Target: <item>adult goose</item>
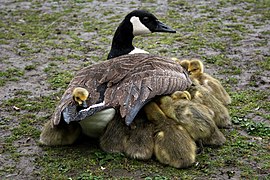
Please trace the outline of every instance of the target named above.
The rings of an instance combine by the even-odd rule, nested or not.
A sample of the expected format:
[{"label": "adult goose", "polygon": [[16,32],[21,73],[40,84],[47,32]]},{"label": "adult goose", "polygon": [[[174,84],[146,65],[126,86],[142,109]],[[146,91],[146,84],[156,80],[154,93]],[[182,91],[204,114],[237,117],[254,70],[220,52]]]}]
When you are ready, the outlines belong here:
[{"label": "adult goose", "polygon": [[[97,129],[96,124],[100,124],[100,129],[104,129],[108,123],[115,115],[118,111],[123,119],[124,117],[126,125],[130,125],[133,120],[141,108],[149,101],[156,96],[168,94],[175,92],[177,90],[185,90],[192,84],[186,72],[181,65],[167,58],[146,54],[134,54],[132,55],[125,55],[97,64],[81,69],[75,76],[64,93],[51,119],[51,128],[55,128],[60,124],[66,124],[76,121],[80,121],[84,133],[90,136],[92,136],[91,128],[94,128],[94,133]],[[89,94],[88,98],[86,101],[88,108],[77,111],[78,103],[74,101],[73,92],[78,86],[87,90]],[[87,121],[90,116],[91,120]]]},{"label": "adult goose", "polygon": [[[128,126],[131,123],[138,112],[150,99],[158,95],[170,94],[178,90],[185,90],[192,84],[185,70],[177,63],[167,58],[153,55],[143,54],[136,54],[132,55],[126,55],[107,61],[84,68],[78,72],[69,85],[60,102],[53,117],[54,125],[56,125],[60,122],[62,111],[67,112],[65,122],[84,119],[84,116],[92,115],[101,110],[109,108],[119,108],[121,116],[125,117],[125,121]],[[72,92],[75,87],[81,87],[87,89],[89,93],[87,104],[91,106],[87,109],[85,109],[75,117],[68,114],[70,105],[74,105],[74,101],[72,97]]]},{"label": "adult goose", "polygon": [[152,14],[144,10],[134,10],[128,14],[120,24],[117,29],[114,35],[111,47],[111,49],[107,58],[108,59],[109,59],[123,55],[127,54],[144,53],[149,53],[145,51],[138,48],[135,48],[132,44],[133,38],[136,36],[145,34],[149,34],[155,32],[161,32],[176,33],[176,31],[172,29],[168,26],[161,22]]}]

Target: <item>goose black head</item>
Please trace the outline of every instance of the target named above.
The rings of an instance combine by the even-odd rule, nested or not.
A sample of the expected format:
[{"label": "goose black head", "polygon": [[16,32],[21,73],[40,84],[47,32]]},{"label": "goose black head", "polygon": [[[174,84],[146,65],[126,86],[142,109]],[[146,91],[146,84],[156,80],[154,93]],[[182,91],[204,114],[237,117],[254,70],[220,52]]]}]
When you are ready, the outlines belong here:
[{"label": "goose black head", "polygon": [[107,59],[109,59],[123,55],[131,53],[135,48],[132,44],[133,38],[136,36],[145,34],[149,34],[155,32],[161,32],[176,33],[176,31],[172,29],[168,26],[161,22],[152,14],[144,10],[134,10],[128,14],[120,24],[117,29],[114,35],[110,52]]},{"label": "goose black head", "polygon": [[124,21],[130,21],[133,31],[132,31],[134,36],[151,33],[156,32],[161,32],[176,33],[176,31],[172,29],[168,26],[165,24],[161,22],[152,14],[144,10],[135,10],[133,11],[127,15]]}]

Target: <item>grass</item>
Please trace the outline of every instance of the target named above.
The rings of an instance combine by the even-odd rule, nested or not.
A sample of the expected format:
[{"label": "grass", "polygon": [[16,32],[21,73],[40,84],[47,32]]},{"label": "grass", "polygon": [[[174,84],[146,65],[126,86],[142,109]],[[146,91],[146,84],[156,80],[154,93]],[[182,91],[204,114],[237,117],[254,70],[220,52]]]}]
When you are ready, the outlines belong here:
[{"label": "grass", "polygon": [[[55,102],[57,98],[58,94],[53,94],[55,95],[37,97],[33,98],[29,98],[27,97],[29,92],[24,91],[23,90],[24,94],[20,94],[19,96],[5,100],[1,103],[1,107],[11,107],[15,106],[19,108],[21,109],[19,110],[30,112],[34,112],[45,111],[47,107],[48,108],[51,109],[55,107],[56,103]],[[12,110],[8,110],[11,111],[12,113]]]},{"label": "grass", "polygon": [[253,121],[249,119],[234,117],[233,116],[232,122],[237,125],[239,125],[244,129],[245,129],[247,133],[251,135],[263,137],[264,136],[269,137],[270,135],[270,127],[265,123],[260,122],[258,123]]},{"label": "grass", "polygon": [[5,71],[0,71],[0,86],[3,86],[7,83],[5,82],[12,81],[18,81],[20,76],[21,78],[24,74],[24,70],[22,70],[19,68],[9,68]]},{"label": "grass", "polygon": [[[237,92],[232,93],[233,103],[230,108],[231,110],[232,122],[236,125],[238,125],[249,134],[252,135],[262,137],[268,137],[270,136],[269,115],[267,118],[262,112],[269,112],[269,102],[264,100],[269,96],[269,92],[263,92],[265,91],[260,92],[256,91],[249,90],[245,91]],[[247,118],[244,117],[249,114],[251,113],[256,114],[257,118],[259,115],[261,118],[266,120],[266,122],[255,122],[251,119]],[[260,111],[257,110],[261,109],[261,113]]]},{"label": "grass", "polygon": [[[227,77],[222,81],[228,89],[233,101],[229,108],[233,124],[231,129],[221,129],[227,139],[226,145],[218,148],[205,147],[204,153],[198,154],[195,165],[187,169],[177,169],[162,165],[154,158],[148,161],[139,161],[130,159],[121,154],[114,154],[104,153],[98,146],[98,142],[91,139],[82,139],[72,146],[56,147],[48,147],[38,146],[39,134],[44,123],[49,120],[62,94],[78,68],[78,64],[82,67],[105,60],[111,43],[112,36],[118,24],[126,13],[138,5],[135,1],[123,5],[107,4],[91,0],[79,0],[68,3],[58,1],[54,3],[50,2],[43,4],[34,0],[30,2],[30,9],[20,5],[18,0],[13,2],[17,8],[6,7],[2,8],[0,24],[0,41],[2,54],[0,56],[0,85],[2,90],[0,106],[1,110],[0,120],[1,134],[1,156],[6,158],[0,170],[0,178],[15,174],[22,178],[61,179],[132,179],[160,180],[171,179],[220,178],[253,179],[269,178],[269,139],[270,133],[269,125],[270,115],[269,92],[261,88],[257,83],[256,79],[244,86],[242,84],[244,72],[254,73],[253,68],[256,70],[255,75],[261,77],[270,69],[268,52],[264,51],[268,48],[269,33],[265,28],[269,18],[269,0],[249,0],[201,2],[191,2],[184,0],[169,1],[167,7],[163,9],[156,5],[154,1],[143,1],[142,9],[148,9],[157,14],[159,19],[177,30],[177,34],[152,34],[148,36],[135,38],[134,44],[138,47],[160,55],[175,57],[197,57],[203,59],[210,71],[222,77]],[[19,165],[22,160],[34,158],[29,166],[34,168],[33,172],[27,173],[24,167]],[[25,148],[38,149],[37,153],[27,154],[21,150]],[[254,38],[254,34],[260,35],[251,45],[248,40]],[[31,88],[23,84],[28,82],[36,84]],[[21,82],[21,87],[17,87],[17,82]],[[12,106],[16,106],[20,109],[16,111]],[[38,76],[38,80],[32,81]]]}]

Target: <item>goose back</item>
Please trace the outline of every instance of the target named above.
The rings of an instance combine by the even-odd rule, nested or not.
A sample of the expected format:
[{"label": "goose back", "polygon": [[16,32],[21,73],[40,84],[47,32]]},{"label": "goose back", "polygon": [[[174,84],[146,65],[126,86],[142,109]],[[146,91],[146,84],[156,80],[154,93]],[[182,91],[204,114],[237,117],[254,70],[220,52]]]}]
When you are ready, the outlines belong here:
[{"label": "goose back", "polygon": [[88,90],[89,96],[86,104],[91,105],[103,102],[105,103],[104,108],[112,107],[120,109],[120,113],[123,118],[125,117],[126,124],[130,124],[138,112],[143,106],[146,103],[154,97],[158,95],[163,95],[172,93],[177,90],[185,90],[192,84],[185,70],[177,63],[167,58],[148,54],[133,54],[131,55],[126,55],[114,58],[109,61],[105,61],[98,64],[95,64],[82,69],[77,73],[70,83],[67,89],[63,95],[58,105],[52,118],[53,125],[57,125],[60,123],[62,116],[62,111],[69,106],[74,106],[74,102],[72,98],[72,92],[75,87],[82,87]]}]

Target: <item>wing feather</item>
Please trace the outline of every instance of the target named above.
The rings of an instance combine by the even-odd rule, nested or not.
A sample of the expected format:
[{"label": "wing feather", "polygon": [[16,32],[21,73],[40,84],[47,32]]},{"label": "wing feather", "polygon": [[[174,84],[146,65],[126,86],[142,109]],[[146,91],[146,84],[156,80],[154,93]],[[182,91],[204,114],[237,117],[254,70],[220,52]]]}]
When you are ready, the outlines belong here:
[{"label": "wing feather", "polygon": [[[106,104],[109,106],[120,106],[120,112],[122,117],[126,116],[126,122],[129,124],[134,118],[137,113],[148,100],[158,95],[168,94],[172,93],[177,90],[186,90],[190,86],[191,82],[188,77],[183,68],[170,60],[165,59],[163,58],[148,56],[148,58],[142,59],[126,74],[124,79],[123,79],[116,85],[118,94],[114,99],[107,99]],[[109,87],[114,90],[108,90],[105,92],[109,94],[115,91],[114,86]]]},{"label": "wing feather", "polygon": [[[170,94],[177,90],[185,90],[192,84],[185,70],[176,62],[166,58],[147,54],[134,54],[132,55],[125,55],[97,64],[84,68],[77,73],[69,85],[58,105],[52,119],[54,125],[58,125],[61,119],[61,114],[64,108],[72,104],[73,102],[71,95],[74,88],[77,87],[82,87],[87,89],[90,95],[87,103],[91,105],[97,103],[100,99],[104,95],[105,107],[112,107],[119,108],[121,116],[125,118],[128,125],[134,118],[143,105],[156,96],[161,95]],[[97,87],[105,84],[106,85],[103,92],[99,91]]]}]

